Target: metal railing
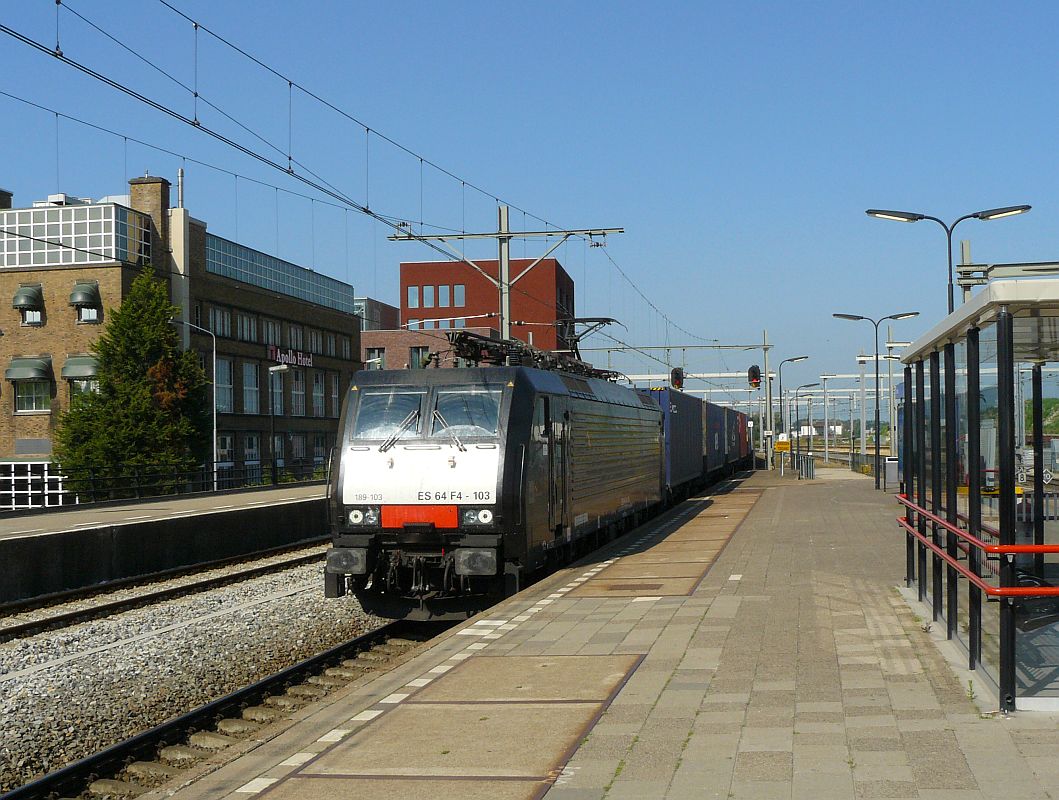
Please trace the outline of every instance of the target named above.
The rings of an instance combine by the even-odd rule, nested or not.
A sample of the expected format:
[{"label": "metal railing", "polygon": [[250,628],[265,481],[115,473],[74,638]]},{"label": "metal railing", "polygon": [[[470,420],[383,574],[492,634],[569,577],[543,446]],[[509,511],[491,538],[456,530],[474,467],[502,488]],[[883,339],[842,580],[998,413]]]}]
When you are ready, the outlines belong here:
[{"label": "metal railing", "polygon": [[131,465],[117,471],[98,468],[65,469],[53,464],[49,473],[25,478],[17,503],[4,503],[0,496],[0,509],[7,510],[64,507],[112,501],[142,499],[178,495],[320,481],[326,478],[327,463],[314,459],[305,459],[278,465],[274,473],[269,462],[238,462],[220,463],[213,469],[203,466],[188,470],[165,464]]}]

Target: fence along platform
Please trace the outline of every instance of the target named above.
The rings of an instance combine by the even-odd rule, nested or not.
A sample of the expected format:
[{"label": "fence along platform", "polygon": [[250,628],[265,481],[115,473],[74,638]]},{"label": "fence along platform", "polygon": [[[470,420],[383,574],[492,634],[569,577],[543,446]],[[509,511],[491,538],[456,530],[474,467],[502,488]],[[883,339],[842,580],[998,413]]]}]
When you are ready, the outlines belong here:
[{"label": "fence along platform", "polygon": [[1057,515],[1046,510],[1045,469],[1026,469],[1033,464],[1044,466],[1044,392],[1059,396],[1053,371],[1059,358],[1059,277],[997,280],[911,345],[904,357],[905,426],[901,436],[905,515],[898,521],[906,537],[906,581],[930,607],[933,621],[944,623],[946,635],[966,649],[968,667],[988,677],[998,687],[1001,709],[1059,709],[1059,535]]}]

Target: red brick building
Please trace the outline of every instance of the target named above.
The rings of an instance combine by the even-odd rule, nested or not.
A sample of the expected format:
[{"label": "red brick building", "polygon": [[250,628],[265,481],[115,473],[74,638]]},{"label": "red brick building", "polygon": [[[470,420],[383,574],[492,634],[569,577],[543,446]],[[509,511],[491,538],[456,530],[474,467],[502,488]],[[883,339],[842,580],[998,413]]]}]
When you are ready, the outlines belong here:
[{"label": "red brick building", "polygon": [[[411,330],[423,330],[478,326],[499,327],[495,316],[499,310],[499,292],[496,286],[468,264],[451,261],[405,262],[400,264],[401,322]],[[510,273],[512,283],[510,304],[512,321],[512,336],[541,349],[552,350],[569,349],[570,343],[557,334],[556,321],[575,317],[574,282],[556,259],[547,257],[525,274],[533,259],[512,259]],[[494,280],[499,274],[499,261],[494,259],[476,261]]]}]

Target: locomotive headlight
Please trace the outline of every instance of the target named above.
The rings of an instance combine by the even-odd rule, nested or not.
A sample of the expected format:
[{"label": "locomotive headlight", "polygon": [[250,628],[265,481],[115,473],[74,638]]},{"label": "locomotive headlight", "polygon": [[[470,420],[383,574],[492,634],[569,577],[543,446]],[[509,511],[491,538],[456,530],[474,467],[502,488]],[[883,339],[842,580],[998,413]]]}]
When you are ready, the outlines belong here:
[{"label": "locomotive headlight", "polygon": [[378,525],[379,521],[379,508],[376,506],[364,506],[360,507],[347,507],[347,519],[350,526],[363,527],[374,527]]},{"label": "locomotive headlight", "polygon": [[362,548],[330,548],[327,553],[326,558],[325,571],[334,574],[343,574],[362,575],[367,573],[367,550]]},{"label": "locomotive headlight", "polygon": [[488,508],[463,508],[461,514],[461,520],[463,525],[468,526],[488,526],[492,524],[494,519],[494,514],[492,510]]}]

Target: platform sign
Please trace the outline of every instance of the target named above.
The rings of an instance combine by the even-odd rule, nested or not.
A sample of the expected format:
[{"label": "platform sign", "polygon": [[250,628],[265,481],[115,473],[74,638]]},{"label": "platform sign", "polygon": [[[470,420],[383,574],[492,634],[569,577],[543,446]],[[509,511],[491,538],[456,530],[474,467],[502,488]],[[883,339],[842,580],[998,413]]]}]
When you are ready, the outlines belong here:
[{"label": "platform sign", "polygon": [[790,440],[785,440],[783,441],[778,441],[774,443],[773,448],[775,452],[790,452]]}]

